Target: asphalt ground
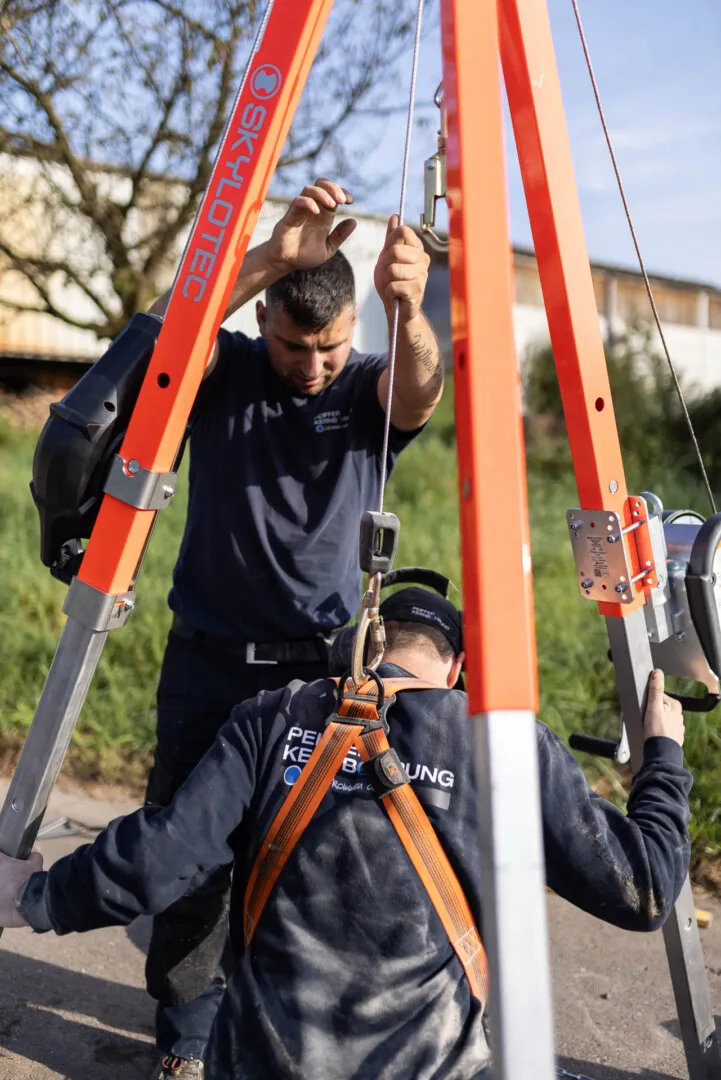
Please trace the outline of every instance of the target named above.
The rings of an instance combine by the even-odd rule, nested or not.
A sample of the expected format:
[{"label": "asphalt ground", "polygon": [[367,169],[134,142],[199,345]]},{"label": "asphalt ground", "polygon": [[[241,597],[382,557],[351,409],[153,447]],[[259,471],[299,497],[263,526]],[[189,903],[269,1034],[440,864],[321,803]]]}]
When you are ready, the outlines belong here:
[{"label": "asphalt ground", "polygon": [[[6,931],[0,942],[0,1080],[148,1080],[156,1060],[153,1044],[153,1003],[144,992],[144,954],[149,934],[149,920],[140,919],[132,926],[63,937],[33,934],[30,930]],[[607,926],[549,894],[548,901],[559,1065],[569,1073],[597,1080],[684,1080],[688,1077],[661,934],[630,934]],[[95,828],[136,806],[131,800],[109,793],[93,797],[73,788],[55,792],[45,822],[66,817]],[[699,894],[697,904],[714,915],[711,927],[701,931],[712,1000],[721,1034],[721,906]],[[88,838],[78,836],[43,840],[39,845],[47,866]],[[0,798],[4,797],[6,783],[0,782]]]}]

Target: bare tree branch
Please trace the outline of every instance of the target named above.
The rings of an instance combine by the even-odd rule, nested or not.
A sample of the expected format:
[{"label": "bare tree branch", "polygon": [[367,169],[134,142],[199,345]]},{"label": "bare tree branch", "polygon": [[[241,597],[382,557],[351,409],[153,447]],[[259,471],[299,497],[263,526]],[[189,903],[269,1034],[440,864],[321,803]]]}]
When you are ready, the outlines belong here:
[{"label": "bare tree branch", "polygon": [[[0,166],[5,173],[0,208],[1,263],[33,289],[37,305],[18,295],[3,305],[19,311],[44,312],[70,325],[113,337],[135,311],[145,308],[165,286],[212,170],[214,159],[260,15],[258,0],[204,0],[202,15],[194,0],[53,0],[0,0]],[[332,172],[349,185],[362,179],[362,144],[347,145],[343,137],[352,123],[368,125],[389,106],[393,64],[412,39],[414,0],[337,0],[279,165],[285,185],[307,182],[309,169]],[[98,312],[96,320],[73,308],[81,298]],[[67,284],[67,303],[57,283]]]},{"label": "bare tree branch", "polygon": [[[18,258],[7,245],[0,240],[0,253],[6,256],[9,268],[23,273],[37,290],[36,280],[44,281],[55,275],[60,275],[79,288],[101,312],[108,323],[114,322],[115,314],[102,298],[97,291],[93,289],[85,276],[75,271],[67,262],[55,260],[26,257]],[[0,297],[0,304],[4,302]]]}]

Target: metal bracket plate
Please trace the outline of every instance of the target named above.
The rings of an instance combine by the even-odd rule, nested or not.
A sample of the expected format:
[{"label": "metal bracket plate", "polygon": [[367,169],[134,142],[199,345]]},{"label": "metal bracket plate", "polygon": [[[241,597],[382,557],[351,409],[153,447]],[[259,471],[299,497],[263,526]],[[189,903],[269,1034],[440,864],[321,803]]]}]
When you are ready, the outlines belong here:
[{"label": "metal bracket plate", "polygon": [[89,630],[100,632],[113,630],[124,625],[135,605],[135,592],[111,595],[104,593],[75,577],[70,586],[62,609],[64,614]]},{"label": "metal bracket plate", "polygon": [[572,543],[581,592],[585,597],[601,602],[629,603],[634,599],[635,591],[631,583],[633,574],[622,534],[623,526],[616,513],[604,510],[596,511],[573,509],[567,513],[567,523]]},{"label": "metal bracket plate", "polygon": [[640,589],[653,587],[658,584],[655,566],[655,555],[649,530],[649,519],[645,500],[641,497],[631,496],[628,503],[632,524],[625,526],[616,512],[609,510],[590,510],[574,509],[567,512],[567,524],[572,542],[580,589],[584,596],[595,601],[630,604]]},{"label": "metal bracket plate", "polygon": [[137,461],[131,460],[127,462],[120,455],[116,455],[112,462],[104,488],[105,493],[137,509],[156,511],[163,509],[167,506],[175,493],[177,476],[174,472],[156,473],[141,467]]}]

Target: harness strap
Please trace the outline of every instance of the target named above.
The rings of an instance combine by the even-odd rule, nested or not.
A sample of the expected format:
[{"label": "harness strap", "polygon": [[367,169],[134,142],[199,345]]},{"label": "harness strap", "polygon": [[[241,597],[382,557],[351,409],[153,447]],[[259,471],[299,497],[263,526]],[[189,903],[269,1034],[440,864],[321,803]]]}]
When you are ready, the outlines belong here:
[{"label": "harness strap", "polygon": [[[382,799],[382,803],[439,917],[450,942],[463,967],[473,995],[485,1006],[488,996],[489,978],[487,957],[467,901],[456,875],[417,795],[409,783],[392,788]],[[362,735],[358,741],[358,749],[364,760],[390,749],[384,730],[379,729]]]},{"label": "harness strap", "polygon": [[[370,680],[353,691],[353,699],[343,698],[336,713],[337,719],[331,719],[294,786],[289,791],[260,848],[246,888],[244,908],[244,937],[246,948],[252,940],[266,902],[279,875],[327,791],[349,749],[355,745],[364,762],[393,753],[378,715],[376,683]],[[384,807],[439,917],[451,944],[463,967],[473,995],[485,1006],[488,994],[488,968],[486,955],[469,906],[454,871],[422,806],[406,777],[398,783],[397,778],[382,798]],[[395,678],[382,681],[388,697],[403,690],[438,689],[437,685],[412,678]],[[357,717],[359,724],[348,722]]]},{"label": "harness strap", "polygon": [[357,734],[357,727],[331,721],[302,770],[298,779],[290,789],[262,844],[247,884],[244,903],[244,941],[246,948],[251,942],[264,907],[276,881],[302,834],[329,788]]}]

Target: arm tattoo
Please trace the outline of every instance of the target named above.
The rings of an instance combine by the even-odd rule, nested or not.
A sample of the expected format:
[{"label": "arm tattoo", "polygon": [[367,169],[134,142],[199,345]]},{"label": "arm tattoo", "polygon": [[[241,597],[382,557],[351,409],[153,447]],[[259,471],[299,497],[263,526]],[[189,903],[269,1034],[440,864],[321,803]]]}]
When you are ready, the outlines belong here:
[{"label": "arm tattoo", "polygon": [[418,365],[428,374],[429,378],[424,387],[433,398],[437,397],[443,387],[444,379],[443,362],[437,352],[424,342],[423,336],[419,333],[415,335],[411,343],[411,351]]}]

